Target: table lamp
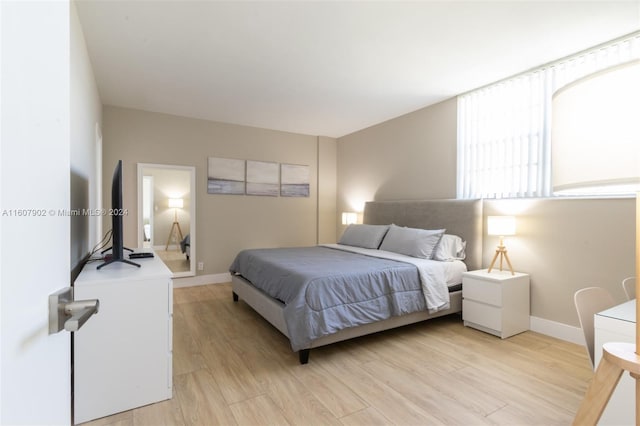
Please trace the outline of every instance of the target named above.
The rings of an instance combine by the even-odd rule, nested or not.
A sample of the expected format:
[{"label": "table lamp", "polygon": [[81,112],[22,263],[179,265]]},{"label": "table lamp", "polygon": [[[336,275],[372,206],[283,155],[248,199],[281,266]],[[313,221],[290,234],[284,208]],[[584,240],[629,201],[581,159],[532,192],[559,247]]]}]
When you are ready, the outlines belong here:
[{"label": "table lamp", "polygon": [[348,225],[357,223],[357,213],[355,212],[343,212],[342,215],[342,224],[344,225]]},{"label": "table lamp", "polygon": [[507,236],[515,235],[516,231],[516,221],[514,216],[488,216],[487,221],[488,235],[499,236],[499,243],[492,261],[488,269],[489,274],[492,270],[496,261],[499,257],[499,268],[501,272],[503,269],[503,259],[506,260],[512,275],[515,275],[504,242],[504,237]]}]

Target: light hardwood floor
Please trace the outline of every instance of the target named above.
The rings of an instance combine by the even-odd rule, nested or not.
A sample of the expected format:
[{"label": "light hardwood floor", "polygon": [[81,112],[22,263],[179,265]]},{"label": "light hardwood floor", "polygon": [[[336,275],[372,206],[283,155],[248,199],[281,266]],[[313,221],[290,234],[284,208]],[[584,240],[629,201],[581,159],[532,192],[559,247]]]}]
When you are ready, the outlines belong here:
[{"label": "light hardwood floor", "polygon": [[331,425],[488,425],[569,425],[593,375],[584,347],[527,331],[505,340],[463,326],[459,316],[454,315],[312,350],[309,365],[299,365],[297,354],[292,352],[287,339],[243,302],[233,303],[230,284],[175,289],[173,355],[174,399],[90,422],[85,425]]},{"label": "light hardwood floor", "polygon": [[155,250],[156,255],[162,259],[163,261],[172,272],[185,272],[190,270],[190,264],[189,260],[187,260],[185,255],[178,249],[171,248],[168,250]]}]

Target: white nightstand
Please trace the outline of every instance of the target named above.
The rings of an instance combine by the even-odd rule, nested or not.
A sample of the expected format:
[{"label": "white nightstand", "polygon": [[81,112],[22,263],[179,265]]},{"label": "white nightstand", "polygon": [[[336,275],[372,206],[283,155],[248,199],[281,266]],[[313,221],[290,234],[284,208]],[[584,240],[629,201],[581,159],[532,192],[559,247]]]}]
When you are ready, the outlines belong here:
[{"label": "white nightstand", "polygon": [[504,338],[529,330],[530,319],[529,274],[517,273],[513,276],[510,271],[499,271],[493,270],[490,274],[485,270],[467,272],[463,274],[463,315],[464,325]]}]

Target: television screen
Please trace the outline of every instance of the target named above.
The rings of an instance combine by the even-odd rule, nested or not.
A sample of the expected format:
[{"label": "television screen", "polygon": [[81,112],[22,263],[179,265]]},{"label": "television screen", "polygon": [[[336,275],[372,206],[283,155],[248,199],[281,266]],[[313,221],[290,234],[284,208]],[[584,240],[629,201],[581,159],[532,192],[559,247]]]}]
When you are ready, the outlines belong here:
[{"label": "television screen", "polygon": [[[124,212],[122,186],[123,188],[122,169],[122,160],[119,160],[114,171],[112,183],[111,202],[111,208],[109,212],[112,218],[112,244],[110,256],[105,256],[106,261],[97,267],[97,270],[109,264],[117,262],[121,262],[133,265],[139,267],[140,265],[124,258],[124,250],[133,251],[123,246],[123,218]],[[105,252],[109,250],[108,248]]]}]

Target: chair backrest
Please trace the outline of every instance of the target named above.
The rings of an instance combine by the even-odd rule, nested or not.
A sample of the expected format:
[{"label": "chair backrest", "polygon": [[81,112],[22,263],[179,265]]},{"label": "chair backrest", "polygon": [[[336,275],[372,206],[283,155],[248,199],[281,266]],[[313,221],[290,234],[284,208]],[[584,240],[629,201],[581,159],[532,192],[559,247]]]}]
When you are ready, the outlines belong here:
[{"label": "chair backrest", "polygon": [[594,366],[594,315],[599,312],[615,305],[614,300],[608,291],[599,287],[589,287],[578,290],[574,295],[574,301],[583,333],[585,338],[585,342],[592,366]]},{"label": "chair backrest", "polygon": [[622,282],[622,286],[628,300],[631,300],[636,298],[636,288],[635,290],[636,282],[636,277],[626,277]]}]

